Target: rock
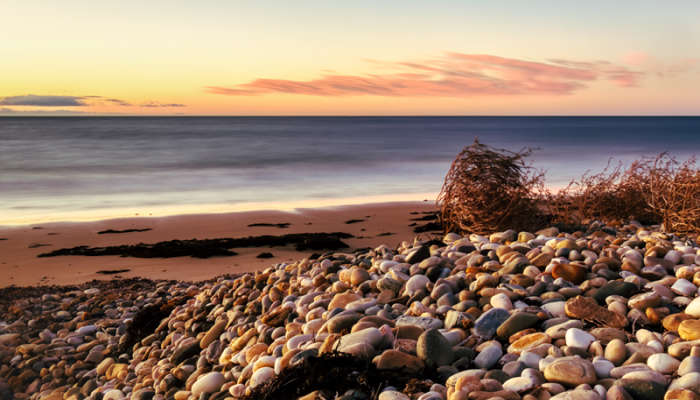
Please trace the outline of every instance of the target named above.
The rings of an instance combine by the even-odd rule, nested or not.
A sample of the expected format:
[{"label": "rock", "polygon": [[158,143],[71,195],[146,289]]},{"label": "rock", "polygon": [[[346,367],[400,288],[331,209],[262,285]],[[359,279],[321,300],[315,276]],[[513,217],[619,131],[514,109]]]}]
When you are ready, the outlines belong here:
[{"label": "rock", "polygon": [[474,360],[474,364],[479,368],[487,370],[491,368],[500,359],[503,354],[500,343],[495,342],[491,342],[490,344],[483,348],[481,352],[477,356]]},{"label": "rock", "polygon": [[413,296],[422,291],[428,291],[427,287],[430,282],[430,279],[424,275],[417,274],[419,275],[414,275],[406,282],[405,287],[405,293],[409,296]]},{"label": "rock", "polygon": [[593,384],[597,381],[595,370],[591,362],[587,360],[577,357],[562,357],[555,360],[545,368],[544,373],[545,378],[550,381],[572,386],[576,386],[582,384]]},{"label": "rock", "polygon": [[700,373],[696,372],[692,372],[684,375],[676,379],[672,382],[668,388],[669,392],[671,390],[688,389],[696,392],[700,390]]},{"label": "rock", "polygon": [[375,328],[367,328],[362,330],[342,336],[338,347],[338,351],[343,352],[349,352],[350,346],[361,344],[370,346],[376,350],[383,339],[383,335],[379,329]]},{"label": "rock", "polygon": [[422,334],[418,339],[417,344],[417,355],[428,367],[433,368],[451,363],[453,359],[453,354],[451,346],[445,337],[436,329],[429,329]]},{"label": "rock", "polygon": [[546,344],[551,342],[551,338],[544,333],[540,332],[536,332],[523,336],[516,340],[509,346],[508,351],[510,353],[520,354],[522,352],[531,350],[541,345]]},{"label": "rock", "polygon": [[376,357],[374,361],[377,368],[381,370],[402,370],[407,373],[416,374],[422,371],[425,366],[424,362],[419,358],[415,356],[396,350],[386,350],[380,355]]},{"label": "rock", "polygon": [[700,318],[700,297],[697,297],[691,301],[686,307],[684,311],[684,313],[696,318]]},{"label": "rock", "polygon": [[534,314],[526,312],[518,312],[511,315],[499,326],[496,332],[498,337],[502,339],[506,339],[518,332],[529,328],[535,325],[539,322],[539,318]]},{"label": "rock", "polygon": [[700,320],[692,319],[688,319],[682,321],[678,326],[678,332],[682,339],[690,341],[700,339]]},{"label": "rock", "polygon": [[555,301],[553,302],[549,302],[542,305],[541,308],[549,313],[555,317],[566,317],[565,306],[565,302],[561,301]]},{"label": "rock", "polygon": [[638,309],[643,310],[650,307],[655,307],[661,304],[661,297],[656,293],[652,292],[648,292],[635,295],[630,298],[628,302],[629,307]]},{"label": "rock", "polygon": [[466,313],[454,310],[449,310],[445,318],[444,324],[446,329],[458,328],[465,329],[471,324],[472,320],[468,317]]},{"label": "rock", "polygon": [[675,293],[684,296],[689,297],[697,293],[698,289],[694,284],[685,279],[680,278],[671,286],[671,290]]},{"label": "rock", "polygon": [[612,339],[608,344],[605,349],[605,358],[612,362],[612,363],[616,365],[620,365],[627,357],[627,349],[623,341],[619,339]]},{"label": "rock", "polygon": [[[274,369],[270,367],[263,367],[256,370],[251,377],[249,383],[250,387],[255,387],[263,384],[274,377],[275,375]],[[194,389],[193,392],[194,394]]]},{"label": "rock", "polygon": [[687,314],[683,313],[675,313],[667,316],[663,318],[662,323],[663,327],[668,330],[673,332],[677,332],[680,324],[683,320],[693,319],[693,317]]},{"label": "rock", "polygon": [[678,367],[677,374],[681,376],[693,372],[700,372],[700,347],[693,347],[689,356],[688,356],[682,360]]},{"label": "rock", "polygon": [[676,371],[680,365],[680,361],[679,361],[667,354],[663,353],[657,353],[649,356],[647,360],[647,365],[653,370],[659,372],[663,374],[670,374]]},{"label": "rock", "polygon": [[410,253],[406,258],[406,263],[410,264],[414,264],[419,263],[424,260],[430,257],[430,251],[429,246],[421,245],[418,249]]},{"label": "rock", "polygon": [[510,379],[503,383],[503,389],[518,393],[526,392],[532,389],[537,385],[537,381],[533,379],[525,377],[516,377]]},{"label": "rock", "polygon": [[666,389],[666,385],[654,381],[630,379],[623,379],[619,382],[625,390],[634,400],[663,400]]},{"label": "rock", "polygon": [[443,322],[439,319],[428,317],[418,317],[403,315],[396,319],[395,326],[397,327],[414,326],[419,328],[422,330],[434,329],[438,329],[443,327]]},{"label": "rock", "polygon": [[617,295],[628,298],[637,291],[637,286],[632,283],[618,280],[609,282],[604,285],[597,290],[593,297],[599,304],[606,304],[605,299],[613,295]]},{"label": "rock", "polygon": [[326,323],[327,329],[329,333],[338,333],[349,332],[353,325],[360,320],[363,316],[362,314],[355,312],[344,312],[333,317],[329,319]]},{"label": "rock", "polygon": [[589,346],[595,339],[595,337],[587,332],[577,328],[569,328],[566,332],[565,337],[566,345],[570,347],[574,347],[582,349],[587,350]]},{"label": "rock", "polygon": [[474,333],[486,339],[492,338],[501,324],[511,316],[507,310],[500,308],[493,308],[481,315],[474,323]]},{"label": "rock", "polygon": [[509,297],[503,293],[497,293],[490,298],[490,304],[495,308],[501,308],[507,310],[512,310],[513,306],[511,301]]},{"label": "rock", "polygon": [[328,306],[329,310],[336,308],[345,308],[347,304],[357,300],[361,299],[361,296],[351,292],[347,292],[343,293],[339,293],[335,295]]},{"label": "rock", "polygon": [[191,390],[192,394],[195,398],[199,397],[201,393],[212,393],[218,391],[221,387],[225,381],[223,374],[219,372],[210,372],[200,376],[192,386]]},{"label": "rock", "polygon": [[350,274],[350,281],[353,286],[358,286],[362,283],[370,279],[370,275],[364,268],[358,267],[352,267]]},{"label": "rock", "polygon": [[121,390],[117,389],[109,389],[105,391],[104,390],[102,400],[122,400],[126,399],[124,394]]},{"label": "rock", "polygon": [[220,319],[210,328],[202,338],[200,342],[200,348],[204,349],[208,347],[211,343],[219,337],[224,330],[226,326],[227,322],[225,319]]},{"label": "rock", "polygon": [[560,278],[578,285],[584,281],[586,276],[587,268],[572,264],[555,264],[552,270],[552,276],[556,279]]},{"label": "rock", "polygon": [[610,377],[610,371],[616,366],[612,362],[606,359],[598,358],[600,359],[595,359],[592,363],[598,378],[601,379]]},{"label": "rock", "polygon": [[378,399],[379,400],[410,400],[410,398],[406,395],[400,392],[391,390],[386,390],[379,394]]},{"label": "rock", "polygon": [[598,305],[594,300],[588,297],[577,296],[568,300],[565,306],[566,315],[572,318],[580,319],[598,324],[615,328],[624,328],[628,322],[625,316],[618,314]]}]

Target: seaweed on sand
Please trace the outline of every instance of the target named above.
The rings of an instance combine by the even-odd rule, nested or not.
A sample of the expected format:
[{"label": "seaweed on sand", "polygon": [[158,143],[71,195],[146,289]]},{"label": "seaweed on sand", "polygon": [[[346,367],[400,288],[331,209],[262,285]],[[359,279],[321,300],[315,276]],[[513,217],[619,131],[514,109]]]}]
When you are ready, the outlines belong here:
[{"label": "seaweed on sand", "polygon": [[271,247],[293,245],[297,251],[314,250],[335,250],[350,247],[340,239],[353,238],[351,234],[340,232],[332,233],[303,233],[275,236],[271,235],[253,236],[242,238],[198,239],[165,241],[152,244],[144,244],[97,247],[80,246],[61,249],[47,253],[38,254],[38,257],[50,257],[68,255],[97,256],[106,256],[115,255],[125,257],[148,258],[164,258],[188,256],[199,258],[207,258],[215,256],[232,256],[238,254],[230,249],[238,247]]},{"label": "seaweed on sand", "polygon": [[[287,368],[278,375],[264,384],[254,388],[244,399],[249,400],[295,399],[299,397],[315,391],[320,391],[341,394],[350,389],[362,391],[373,399],[377,398],[382,388],[389,386],[403,388],[410,384],[415,375],[399,371],[377,369],[371,361],[340,352],[331,352],[308,358],[303,362]],[[419,376],[427,378],[434,377],[434,371],[427,371]]]}]

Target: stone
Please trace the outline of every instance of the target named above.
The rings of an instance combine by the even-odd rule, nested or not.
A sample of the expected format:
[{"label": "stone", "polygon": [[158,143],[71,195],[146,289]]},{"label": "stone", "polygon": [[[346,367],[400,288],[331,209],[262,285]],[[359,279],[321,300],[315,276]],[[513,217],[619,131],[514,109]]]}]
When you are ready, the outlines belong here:
[{"label": "stone", "polygon": [[528,391],[532,389],[536,386],[538,382],[533,379],[525,377],[515,377],[510,379],[503,383],[503,389],[515,392],[520,393]]},{"label": "stone", "polygon": [[556,279],[560,278],[578,285],[584,281],[586,276],[587,268],[572,264],[555,264],[552,270],[552,276]]},{"label": "stone", "polygon": [[429,368],[434,368],[452,363],[453,357],[452,347],[442,334],[436,329],[429,329],[422,334],[418,339],[417,344],[417,355]]},{"label": "stone", "polygon": [[345,308],[347,304],[362,298],[359,295],[351,292],[346,292],[344,293],[339,293],[334,296],[330,303],[328,307],[329,310],[336,308]]},{"label": "stone", "polygon": [[400,392],[392,390],[386,390],[382,392],[378,395],[378,400],[410,400],[410,398],[406,395]]},{"label": "stone", "polygon": [[685,357],[681,362],[678,367],[677,374],[681,376],[693,372],[700,372],[700,347],[693,347],[689,356]]},{"label": "stone", "polygon": [[102,400],[123,400],[126,398],[124,394],[121,390],[117,389],[109,389],[105,391],[104,390]]},{"label": "stone", "polygon": [[697,297],[691,301],[686,307],[684,311],[684,313],[696,318],[700,318],[700,297]]},{"label": "stone", "polygon": [[597,392],[593,390],[579,389],[575,389],[577,390],[568,391],[557,394],[551,397],[549,400],[601,400],[601,398]]},{"label": "stone", "polygon": [[595,370],[591,362],[579,357],[574,356],[572,357],[564,357],[556,359],[544,369],[544,377],[549,381],[560,383],[565,385],[574,386],[585,384],[593,384],[597,381]]},{"label": "stone", "polygon": [[539,322],[539,317],[534,314],[526,312],[518,312],[509,316],[498,328],[496,332],[497,336],[502,339],[506,339],[518,332],[529,328],[535,325]]},{"label": "stone", "polygon": [[595,339],[595,337],[587,332],[577,328],[569,328],[566,332],[565,337],[566,345],[570,347],[574,347],[587,350],[589,346]]},{"label": "stone", "polygon": [[445,318],[444,323],[446,329],[458,328],[465,329],[470,325],[472,321],[468,314],[459,311],[453,310],[449,310]]},{"label": "stone", "polygon": [[218,391],[221,387],[225,381],[223,374],[219,372],[210,372],[200,376],[192,386],[191,391],[193,396],[197,398],[203,393],[212,393]]},{"label": "stone", "polygon": [[672,381],[668,389],[669,390],[688,389],[696,392],[700,391],[700,373],[696,372],[691,372],[684,375]]},{"label": "stone", "polygon": [[510,315],[507,310],[500,308],[492,308],[480,316],[474,323],[474,333],[479,336],[488,339],[492,338],[495,334],[499,326],[508,319]]},{"label": "stone", "polygon": [[503,352],[500,344],[496,342],[492,342],[482,349],[479,353],[474,360],[474,364],[479,368],[486,370],[490,369],[500,359],[503,354]]},{"label": "stone", "polygon": [[653,370],[663,374],[671,374],[677,370],[681,362],[667,354],[663,353],[657,353],[649,356],[647,360],[647,365]]},{"label": "stone", "polygon": [[397,350],[386,350],[380,355],[376,357],[374,361],[378,370],[401,370],[407,373],[416,374],[423,370],[425,366],[425,364],[420,358]]},{"label": "stone", "polygon": [[661,304],[661,297],[657,293],[653,292],[648,292],[635,295],[630,298],[628,302],[629,307],[632,308],[643,310],[650,307],[656,307]]},{"label": "stone", "polygon": [[632,398],[636,400],[663,400],[666,389],[666,385],[653,381],[646,380],[628,379],[623,378],[620,382],[621,385]]},{"label": "stone", "polygon": [[425,275],[418,274],[413,276],[405,283],[405,293],[409,296],[413,296],[422,291],[428,291],[427,287],[431,280]]},{"label": "stone", "polygon": [[698,288],[694,284],[685,279],[680,278],[671,286],[671,290],[675,293],[682,296],[690,297],[698,293]]},{"label": "stone", "polygon": [[556,301],[552,302],[549,302],[542,305],[541,308],[547,312],[555,317],[566,317],[565,306],[565,302],[561,301]]},{"label": "stone", "polygon": [[330,318],[326,323],[326,326],[329,333],[338,333],[349,332],[353,325],[361,319],[363,315],[357,312],[344,312]]},{"label": "stone", "polygon": [[679,326],[682,321],[690,319],[694,319],[693,317],[687,314],[683,313],[675,313],[667,316],[662,319],[662,324],[665,329],[673,332],[677,332]]},{"label": "stone", "polygon": [[223,333],[227,323],[226,319],[219,319],[205,334],[200,341],[200,348],[204,349],[206,348]]},{"label": "stone", "polygon": [[690,341],[700,339],[700,320],[694,319],[688,319],[682,321],[678,326],[678,332],[681,338],[684,340]]},{"label": "stone", "polygon": [[535,332],[521,337],[513,342],[508,348],[508,352],[511,353],[519,354],[524,351],[528,351],[533,349],[543,344],[551,343],[551,338],[544,333],[540,332]]},{"label": "stone", "polygon": [[636,285],[630,282],[621,281],[621,280],[608,282],[597,290],[593,297],[598,303],[602,305],[606,304],[605,299],[613,295],[617,295],[628,298],[638,290]]},{"label": "stone", "polygon": [[495,308],[501,308],[507,310],[512,310],[513,306],[511,301],[509,297],[503,293],[497,293],[490,298],[490,304]]},{"label": "stone", "polygon": [[610,372],[615,366],[611,361],[601,358],[597,358],[599,359],[594,359],[592,363],[598,378],[601,379],[610,377]]},{"label": "stone", "polygon": [[619,339],[612,339],[608,344],[605,349],[604,357],[616,365],[620,365],[627,357],[627,349],[623,341]]},{"label": "stone", "polygon": [[616,328],[624,328],[628,322],[626,317],[616,313],[598,305],[594,299],[587,297],[577,296],[574,298],[567,300],[565,307],[566,315],[570,317],[592,322],[601,325]]},{"label": "stone", "polygon": [[[252,375],[249,382],[249,386],[253,388],[263,384],[274,377],[275,375],[274,369],[270,367],[263,367],[256,370]],[[194,389],[193,392],[194,394]]]},{"label": "stone", "polygon": [[338,346],[338,351],[343,352],[349,352],[347,351],[352,345],[362,344],[370,346],[376,349],[382,341],[384,336],[379,329],[371,327],[373,328],[368,328],[352,333],[345,335],[340,338],[340,342]]},{"label": "stone", "polygon": [[443,322],[439,319],[434,318],[430,317],[419,317],[403,315],[396,319],[395,326],[398,327],[415,326],[422,330],[434,329],[438,329],[443,327]]}]

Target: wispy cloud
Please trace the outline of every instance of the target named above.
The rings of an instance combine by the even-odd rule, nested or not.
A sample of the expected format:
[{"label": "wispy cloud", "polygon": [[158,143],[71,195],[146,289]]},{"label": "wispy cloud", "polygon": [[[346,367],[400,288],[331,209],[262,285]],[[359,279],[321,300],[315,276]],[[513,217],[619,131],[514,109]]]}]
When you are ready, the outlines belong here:
[{"label": "wispy cloud", "polygon": [[171,108],[182,107],[186,107],[186,105],[185,104],[173,103],[162,103],[154,101],[150,101],[145,103],[139,104],[139,107],[150,108]]},{"label": "wispy cloud", "polygon": [[645,73],[605,61],[577,61],[557,59],[534,61],[480,54],[467,54],[451,52],[430,60],[389,62],[370,60],[374,67],[385,72],[359,75],[344,75],[333,73],[326,73],[315,79],[305,81],[263,78],[232,86],[209,86],[205,88],[209,93],[237,96],[245,96],[278,93],[324,96],[349,96],[360,95],[383,96],[409,96],[461,97],[481,95],[515,95],[540,94],[567,95],[588,87],[591,82],[605,80],[621,87],[636,87]]},{"label": "wispy cloud", "polygon": [[661,78],[674,78],[682,74],[695,71],[700,71],[700,58],[683,58],[671,61],[661,60],[643,51],[636,51],[626,54],[623,58],[627,63],[643,69],[649,73]]},{"label": "wispy cloud", "polygon": [[[71,107],[104,106],[133,107],[152,108],[186,107],[186,104],[174,103],[163,103],[156,101],[150,101],[136,105],[121,99],[95,95],[77,96],[47,95],[42,95],[26,94],[28,95],[9,96],[0,98],[0,105],[5,106],[24,106],[47,107]],[[2,108],[7,112],[14,111],[7,108]]]},{"label": "wispy cloud", "polygon": [[28,94],[30,95],[10,96],[0,99],[0,105],[9,106],[20,106],[63,107],[86,106],[85,97],[67,96],[43,95],[38,95]]}]

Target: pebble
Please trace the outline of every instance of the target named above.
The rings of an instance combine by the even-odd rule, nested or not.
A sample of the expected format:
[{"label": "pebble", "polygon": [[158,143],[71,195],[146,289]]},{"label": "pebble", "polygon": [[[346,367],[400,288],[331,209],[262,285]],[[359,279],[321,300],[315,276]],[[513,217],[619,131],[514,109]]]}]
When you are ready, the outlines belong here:
[{"label": "pebble", "polygon": [[474,323],[474,333],[484,338],[489,339],[494,336],[499,326],[508,319],[510,315],[508,311],[502,308],[493,308],[481,315]]},{"label": "pebble", "polygon": [[576,328],[569,328],[566,332],[565,337],[566,345],[570,347],[574,347],[582,349],[587,350],[591,343],[595,340],[594,336],[580,329]]},{"label": "pebble", "polygon": [[573,386],[584,384],[590,384],[595,383],[597,379],[594,367],[590,361],[575,356],[573,357],[564,357],[556,359],[544,369],[544,375],[547,380]]},{"label": "pebble", "polygon": [[[0,304],[0,398],[74,400],[238,399],[247,395],[254,396],[262,384],[283,375],[288,368],[302,367],[337,350],[375,364],[375,373],[415,378],[413,387],[387,377],[380,399],[442,400],[499,398],[508,400],[569,399],[693,398],[700,389],[700,316],[696,275],[700,252],[695,240],[631,224],[608,228],[597,222],[574,234],[552,229],[535,233],[508,231],[486,236],[449,234],[430,243],[420,239],[361,251],[325,253],[316,258],[280,263],[260,271],[195,283],[168,281],[119,280],[79,285],[75,288],[29,288],[10,302]],[[344,393],[343,398],[368,398],[359,387]],[[128,337],[133,324],[146,328],[136,338]],[[318,391],[301,398],[308,399],[324,395]]]},{"label": "pebble", "polygon": [[224,375],[219,372],[210,372],[200,376],[192,386],[191,392],[193,396],[198,397],[204,393],[212,393],[218,391],[225,381]]}]

